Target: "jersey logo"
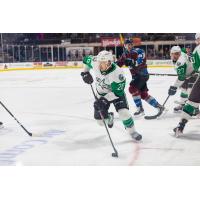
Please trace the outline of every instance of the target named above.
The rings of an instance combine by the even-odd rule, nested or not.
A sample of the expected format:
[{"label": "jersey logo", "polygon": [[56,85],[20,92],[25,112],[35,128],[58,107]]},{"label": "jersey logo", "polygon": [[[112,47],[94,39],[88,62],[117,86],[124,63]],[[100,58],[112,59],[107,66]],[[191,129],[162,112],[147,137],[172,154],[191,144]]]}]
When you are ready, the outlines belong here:
[{"label": "jersey logo", "polygon": [[181,62],[177,62],[176,64],[177,66],[181,66]]},{"label": "jersey logo", "polygon": [[98,82],[98,86],[101,87],[102,91],[104,89],[106,89],[110,90],[110,85],[109,85],[105,83],[105,79],[100,80],[102,79],[99,78],[96,78],[97,82]]},{"label": "jersey logo", "polygon": [[119,74],[119,79],[120,81],[124,81],[125,79],[124,75],[123,74]]}]

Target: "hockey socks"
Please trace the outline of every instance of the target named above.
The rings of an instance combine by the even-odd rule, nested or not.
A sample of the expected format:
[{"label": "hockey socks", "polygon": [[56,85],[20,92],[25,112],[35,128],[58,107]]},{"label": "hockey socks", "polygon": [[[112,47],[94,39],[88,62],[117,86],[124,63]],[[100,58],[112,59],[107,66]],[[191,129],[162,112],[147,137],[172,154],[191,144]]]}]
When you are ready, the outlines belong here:
[{"label": "hockey socks", "polygon": [[157,108],[159,104],[154,97],[153,97],[149,95],[145,100],[147,103],[156,108]]}]

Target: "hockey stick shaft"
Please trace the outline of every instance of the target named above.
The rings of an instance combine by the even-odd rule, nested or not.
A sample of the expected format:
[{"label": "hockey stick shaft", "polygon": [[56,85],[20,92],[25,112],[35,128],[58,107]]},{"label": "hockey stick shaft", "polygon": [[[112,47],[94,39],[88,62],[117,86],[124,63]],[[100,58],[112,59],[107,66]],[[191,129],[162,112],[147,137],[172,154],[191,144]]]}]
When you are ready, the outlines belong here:
[{"label": "hockey stick shaft", "polygon": [[149,75],[158,76],[178,76],[175,74],[165,74],[153,73],[149,73]]},{"label": "hockey stick shaft", "polygon": [[29,132],[18,120],[8,109],[0,100],[0,103],[2,106],[13,118],[21,127],[29,136],[32,136],[32,133]]},{"label": "hockey stick shaft", "polygon": [[[100,110],[99,113],[103,122],[107,133],[111,144],[114,151],[118,156],[118,153],[115,147],[111,137],[107,126],[104,118]],[[97,96],[95,94],[92,84],[90,84],[91,88],[93,94],[95,99],[98,100]]]},{"label": "hockey stick shaft", "polygon": [[168,96],[163,104],[164,107],[165,105],[168,100],[170,96],[169,94]]}]

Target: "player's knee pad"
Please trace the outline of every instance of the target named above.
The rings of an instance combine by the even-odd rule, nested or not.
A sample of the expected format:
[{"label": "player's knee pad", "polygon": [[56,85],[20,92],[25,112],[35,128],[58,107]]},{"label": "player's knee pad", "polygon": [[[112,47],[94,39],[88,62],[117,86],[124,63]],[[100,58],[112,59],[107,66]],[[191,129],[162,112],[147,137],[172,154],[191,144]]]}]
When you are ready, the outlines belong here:
[{"label": "player's knee pad", "polygon": [[113,103],[114,106],[117,112],[118,112],[118,110],[126,108],[128,109],[129,108],[127,100],[125,95],[120,97],[119,98],[114,100]]},{"label": "player's knee pad", "polygon": [[120,120],[126,120],[132,117],[129,110],[124,108],[125,109],[122,109],[118,110],[118,112]]},{"label": "player's knee pad", "polygon": [[148,91],[142,91],[141,94],[141,98],[144,100],[148,99],[149,96]]},{"label": "player's knee pad", "polygon": [[129,86],[129,91],[131,95],[132,93],[132,96],[136,96],[140,95],[140,91],[135,87],[132,85]]},{"label": "player's knee pad", "polygon": [[103,120],[96,120],[96,121],[99,126],[103,126],[104,125]]}]

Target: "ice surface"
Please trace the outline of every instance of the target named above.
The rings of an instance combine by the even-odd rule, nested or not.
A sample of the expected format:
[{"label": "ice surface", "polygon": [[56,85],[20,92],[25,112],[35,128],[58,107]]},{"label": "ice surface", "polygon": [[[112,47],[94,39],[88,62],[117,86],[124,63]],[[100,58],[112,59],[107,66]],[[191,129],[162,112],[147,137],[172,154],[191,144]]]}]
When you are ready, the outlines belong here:
[{"label": "ice surface", "polygon": [[[115,111],[116,120],[113,128],[109,129],[113,140],[119,153],[119,158],[115,158],[111,157],[112,149],[104,128],[98,126],[93,118],[93,97],[90,87],[82,82],[80,75],[81,69],[68,69],[64,70],[13,71],[0,73],[0,99],[14,114],[21,123],[29,130],[35,133],[43,133],[42,137],[29,137],[1,106],[0,109],[0,121],[3,121],[5,128],[0,130],[0,165],[200,165],[200,128],[199,119],[194,119],[189,122],[186,127],[184,137],[179,139],[173,138],[170,134],[172,130],[178,123],[180,114],[173,114],[174,101],[179,99],[179,93],[169,99],[166,106],[169,110],[164,117],[158,120],[146,120],[142,118],[135,119],[135,124],[137,129],[143,136],[143,142],[138,144],[133,142],[130,137],[125,131]],[[151,76],[149,82],[149,93],[156,98],[161,104],[166,99],[169,86],[175,81],[176,77],[162,76]],[[145,114],[150,115],[157,112],[152,108],[144,101]],[[156,69],[150,69],[150,72],[163,73],[174,73],[173,69]],[[135,107],[128,91],[128,84],[126,88],[131,113],[135,112]],[[128,70],[124,69],[129,83],[131,77]],[[114,111],[114,107],[110,108]]]}]

